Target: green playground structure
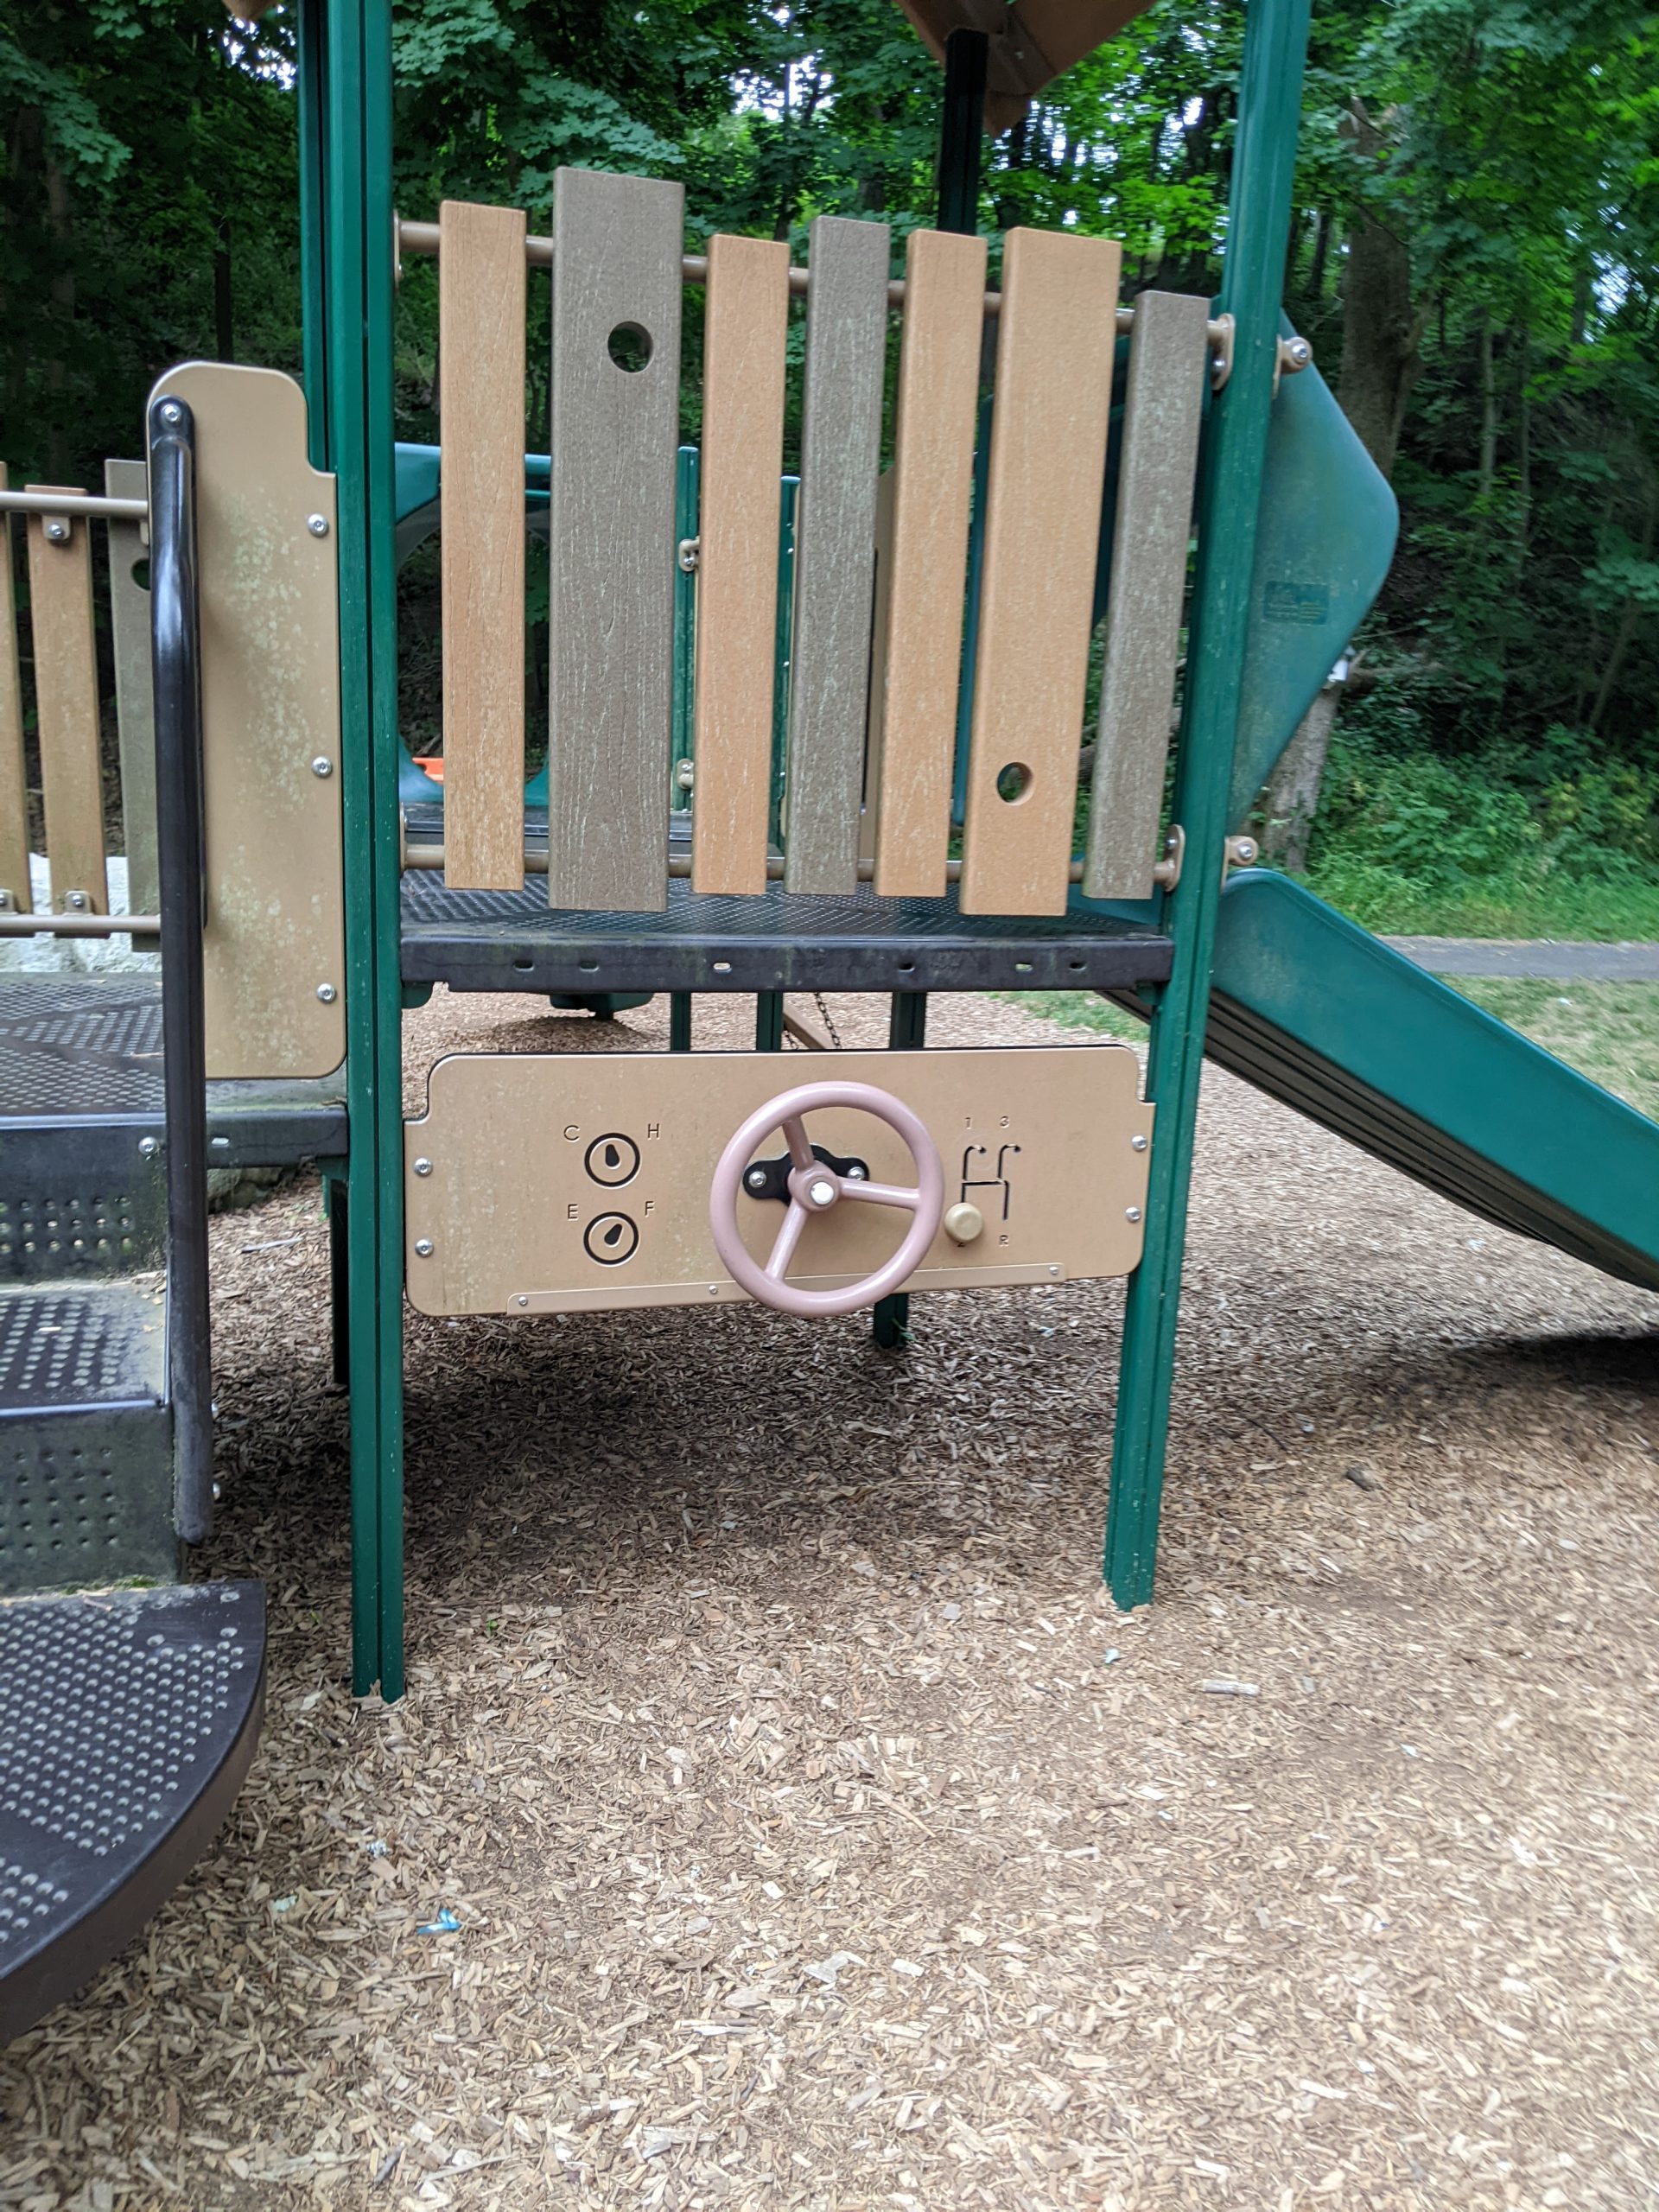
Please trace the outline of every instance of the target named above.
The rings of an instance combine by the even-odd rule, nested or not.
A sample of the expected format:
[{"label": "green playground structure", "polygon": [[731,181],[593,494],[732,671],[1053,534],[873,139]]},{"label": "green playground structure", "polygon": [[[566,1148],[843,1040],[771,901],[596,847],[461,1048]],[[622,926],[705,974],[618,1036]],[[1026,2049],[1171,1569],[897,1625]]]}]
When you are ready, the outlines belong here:
[{"label": "green playground structure", "polygon": [[[976,219],[981,133],[1138,12],[1133,0],[1056,10],[1043,48],[956,0],[901,0],[946,73],[938,226],[895,247],[885,224],[820,216],[799,268],[779,241],[720,237],[689,251],[677,183],[562,169],[550,213],[445,203],[432,223],[394,209],[390,0],[297,0],[304,376],[194,361],[162,375],[99,493],[0,484],[0,512],[27,531],[32,689],[22,685],[8,557],[0,589],[0,2036],[32,2022],[114,1952],[207,1845],[253,1755],[264,1662],[259,1586],[186,1580],[180,1551],[212,1531],[213,1484],[206,1179],[210,1167],[318,1162],[332,1224],[335,1374],[349,1389],[353,1688],[404,1690],[404,1314],[549,1316],[753,1300],[809,1321],[868,1310],[902,1390],[908,1300],[933,1290],[1117,1275],[1128,1285],[1103,1571],[1121,1606],[1152,1597],[1200,1075],[1205,1056],[1431,1189],[1630,1282],[1659,1290],[1659,1129],[1256,861],[1251,814],[1268,775],[1381,589],[1395,549],[1395,503],[1281,308],[1308,0],[1252,0],[1219,296],[1120,295],[1117,247],[1071,232],[1009,232],[994,289]],[[450,1055],[404,1121],[403,1013],[442,985],[608,1012],[668,995],[667,1052]],[[1064,988],[1105,993],[1148,1023],[1146,1070],[1123,1046],[923,1052],[930,995]],[[444,622],[442,779],[412,760],[397,724],[397,571],[436,532]],[[439,446],[395,442],[391,364],[400,265],[436,256],[442,333]],[[105,845],[92,656],[94,526],[107,531],[124,810],[124,905]],[[789,992],[881,994],[891,1049],[842,1052],[784,1005]],[[548,715],[531,715],[524,684],[526,534],[549,559]],[[680,301],[705,291],[700,444],[680,442]],[[753,1052],[693,1052],[694,1000],[753,997]],[[525,333],[534,308],[552,365],[549,450],[527,454]],[[1090,651],[1105,635],[1085,849],[1072,849]],[[161,951],[114,970],[46,971],[45,939]],[[785,470],[785,392],[804,301],[800,465]],[[44,783],[45,857],[29,851],[25,731]]]}]

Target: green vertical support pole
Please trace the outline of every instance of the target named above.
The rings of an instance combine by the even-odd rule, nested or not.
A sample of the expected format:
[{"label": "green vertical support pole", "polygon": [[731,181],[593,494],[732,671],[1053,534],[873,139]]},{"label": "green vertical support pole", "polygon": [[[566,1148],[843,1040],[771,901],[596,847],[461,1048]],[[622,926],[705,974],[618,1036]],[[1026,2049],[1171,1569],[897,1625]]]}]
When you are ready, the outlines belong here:
[{"label": "green vertical support pole", "polygon": [[349,1116],[347,1344],[351,1398],[353,1688],[362,1695],[378,1681],[388,1700],[403,1691],[401,995],[399,983],[395,632],[392,541],[391,59],[390,0],[305,0],[302,57],[309,54],[317,80],[308,97],[321,140],[321,202],[306,257],[321,260],[324,333],[317,362],[326,401],[327,462],[337,478]]},{"label": "green vertical support pole", "polygon": [[1149,1599],[1153,1589],[1192,1157],[1242,667],[1246,644],[1257,512],[1273,388],[1310,0],[1255,0],[1248,10],[1220,308],[1236,319],[1234,370],[1210,412],[1200,481],[1198,560],[1189,630],[1186,688],[1177,760],[1173,817],[1186,832],[1182,880],[1164,903],[1164,924],[1174,943],[1173,974],[1157,997],[1151,1028],[1147,1090],[1157,1105],[1142,1262],[1129,1282],[1113,1452],[1104,1571],[1116,1602],[1125,1609]]},{"label": "green vertical support pole", "polygon": [[756,1020],[755,1048],[758,1052],[779,1052],[783,1050],[784,993],[771,991],[756,994]]},{"label": "green vertical support pole", "polygon": [[[892,1051],[915,1051],[925,1049],[928,995],[921,992],[894,993],[891,999],[888,1046]],[[907,1293],[898,1292],[879,1300],[873,1311],[873,1335],[877,1346],[883,1349],[894,1349],[908,1341],[909,1300]]]},{"label": "green vertical support pole", "polygon": [[[983,136],[983,112],[989,40],[984,31],[964,28],[951,31],[945,43],[944,96],[937,175],[936,226],[944,232],[976,234]],[[889,1049],[902,1051],[924,1049],[927,1003],[925,993],[894,993],[890,1000]],[[908,1294],[899,1291],[878,1301],[873,1312],[873,1335],[878,1347],[893,1350],[908,1340]]]},{"label": "green vertical support pole", "polygon": [[786,758],[787,715],[792,644],[792,600],[796,523],[799,486],[799,478],[786,475],[781,480],[778,577],[775,620],[775,645],[771,791],[769,808],[769,841],[772,847],[781,849],[785,766]]},{"label": "green vertical support pole", "polygon": [[[696,670],[696,575],[677,561],[675,574],[671,769],[671,808],[675,814],[687,814],[694,795],[682,780],[681,764],[692,760]],[[682,446],[677,454],[675,527],[677,542],[696,537],[699,524],[699,448]],[[688,1052],[691,1048],[692,993],[677,992],[670,994],[670,1050]]]}]

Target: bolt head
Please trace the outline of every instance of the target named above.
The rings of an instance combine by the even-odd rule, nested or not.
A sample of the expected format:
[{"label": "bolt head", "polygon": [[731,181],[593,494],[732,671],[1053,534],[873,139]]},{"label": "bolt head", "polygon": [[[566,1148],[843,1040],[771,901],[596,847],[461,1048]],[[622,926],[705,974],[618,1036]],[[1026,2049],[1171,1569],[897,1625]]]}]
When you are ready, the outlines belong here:
[{"label": "bolt head", "polygon": [[313,760],[311,765],[313,774],[321,779],[327,779],[333,774],[333,762],[326,756],[319,755]]},{"label": "bolt head", "polygon": [[758,1191],[764,1190],[766,1185],[767,1178],[765,1169],[756,1167],[749,1171],[746,1178],[747,1184],[750,1189]]},{"label": "bolt head", "polygon": [[69,911],[81,912],[86,910],[89,903],[87,894],[81,891],[71,891],[66,895],[65,905]]},{"label": "bolt head", "polygon": [[1148,1138],[1143,1134],[1137,1133],[1131,1137],[1131,1147],[1137,1152],[1145,1152],[1148,1147]]},{"label": "bolt head", "polygon": [[527,1294],[521,1294],[516,1295],[514,1303],[517,1306],[522,1309],[528,1307],[529,1299]]},{"label": "bolt head", "polygon": [[432,1172],[432,1164],[429,1158],[422,1157],[416,1159],[413,1164],[413,1170],[416,1174],[422,1177],[429,1176]]},{"label": "bolt head", "polygon": [[420,1238],[416,1241],[414,1249],[416,1255],[423,1258],[431,1256],[435,1248],[432,1241],[429,1238]]},{"label": "bolt head", "polygon": [[1142,1217],[1142,1209],[1138,1206],[1130,1206],[1125,1210],[1125,1219],[1133,1224],[1140,1222]]},{"label": "bolt head", "polygon": [[327,518],[321,513],[313,513],[307,518],[307,528],[315,537],[322,538],[328,535],[330,527]]},{"label": "bolt head", "polygon": [[182,410],[177,401],[168,400],[162,403],[158,411],[162,421],[170,426],[175,426],[182,420]]},{"label": "bolt head", "polygon": [[809,1195],[815,1206],[825,1207],[833,1203],[836,1196],[836,1185],[826,1180],[819,1180],[810,1185]]},{"label": "bolt head", "polygon": [[60,519],[54,518],[48,521],[44,527],[44,535],[48,541],[54,543],[67,543],[70,536],[70,524]]},{"label": "bolt head", "polygon": [[151,1136],[146,1136],[140,1140],[138,1148],[142,1156],[148,1158],[153,1157],[160,1151],[159,1141]]},{"label": "bolt head", "polygon": [[324,982],[316,988],[316,998],[326,1004],[333,1003],[336,1000],[338,994],[336,988],[331,983]]},{"label": "bolt head", "polygon": [[855,1181],[866,1180],[866,1170],[861,1164],[855,1163],[847,1169],[847,1179]]}]

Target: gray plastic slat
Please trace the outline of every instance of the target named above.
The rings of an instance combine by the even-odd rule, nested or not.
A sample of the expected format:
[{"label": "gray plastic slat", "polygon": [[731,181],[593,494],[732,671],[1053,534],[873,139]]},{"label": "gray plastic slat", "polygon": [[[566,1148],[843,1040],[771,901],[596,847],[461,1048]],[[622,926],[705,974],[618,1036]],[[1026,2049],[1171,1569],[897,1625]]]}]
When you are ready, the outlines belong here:
[{"label": "gray plastic slat", "polygon": [[[677,184],[561,168],[555,181],[550,507],[549,902],[556,906],[656,909],[664,905],[670,769],[683,189]],[[634,371],[619,365],[611,348],[645,342],[649,358]]]},{"label": "gray plastic slat", "polygon": [[1091,897],[1140,899],[1152,897],[1184,601],[1203,394],[1209,356],[1209,302],[1203,297],[1147,291],[1137,296],[1128,372],[1122,461],[1116,505],[1084,890]]},{"label": "gray plastic slat", "polygon": [[826,215],[814,220],[810,233],[808,308],[785,798],[785,883],[792,893],[851,893],[855,885],[868,691],[889,251],[888,226]]}]

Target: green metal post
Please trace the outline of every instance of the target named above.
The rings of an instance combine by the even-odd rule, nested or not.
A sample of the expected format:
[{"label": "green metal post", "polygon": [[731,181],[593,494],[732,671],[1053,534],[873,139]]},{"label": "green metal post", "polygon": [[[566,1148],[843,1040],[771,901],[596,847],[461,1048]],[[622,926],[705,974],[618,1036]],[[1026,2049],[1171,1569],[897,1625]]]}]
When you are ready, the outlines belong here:
[{"label": "green metal post", "polygon": [[756,1025],[755,1048],[758,1052],[778,1052],[783,1051],[783,1035],[784,993],[779,992],[762,992],[756,995]]},{"label": "green metal post", "polygon": [[693,993],[686,992],[670,993],[670,1051],[685,1053],[692,1049]]},{"label": "green metal post", "polygon": [[391,385],[391,16],[389,0],[305,0],[302,57],[310,56],[315,81],[302,92],[318,135],[320,201],[308,204],[307,267],[320,266],[325,330],[316,357],[325,399],[327,461],[338,480],[349,1123],[347,1231],[354,1688],[361,1695],[378,1681],[389,1700],[403,1691],[401,993],[399,970]]},{"label": "green metal post", "polygon": [[[925,1049],[928,995],[920,991],[891,995],[888,1047],[894,1051],[913,1051]],[[896,1292],[879,1300],[873,1311],[873,1334],[875,1344],[881,1349],[894,1349],[908,1341],[909,1295],[905,1292]]]},{"label": "green metal post", "polygon": [[1220,309],[1236,318],[1233,373],[1211,410],[1200,481],[1198,554],[1189,632],[1186,688],[1173,806],[1187,839],[1182,880],[1165,902],[1164,920],[1174,944],[1173,972],[1158,996],[1151,1028],[1147,1090],[1157,1106],[1142,1262],[1129,1282],[1114,1443],[1104,1571],[1116,1601],[1126,1609],[1152,1596],[1191,1173],[1260,489],[1273,387],[1310,0],[1255,0],[1248,10]]}]

